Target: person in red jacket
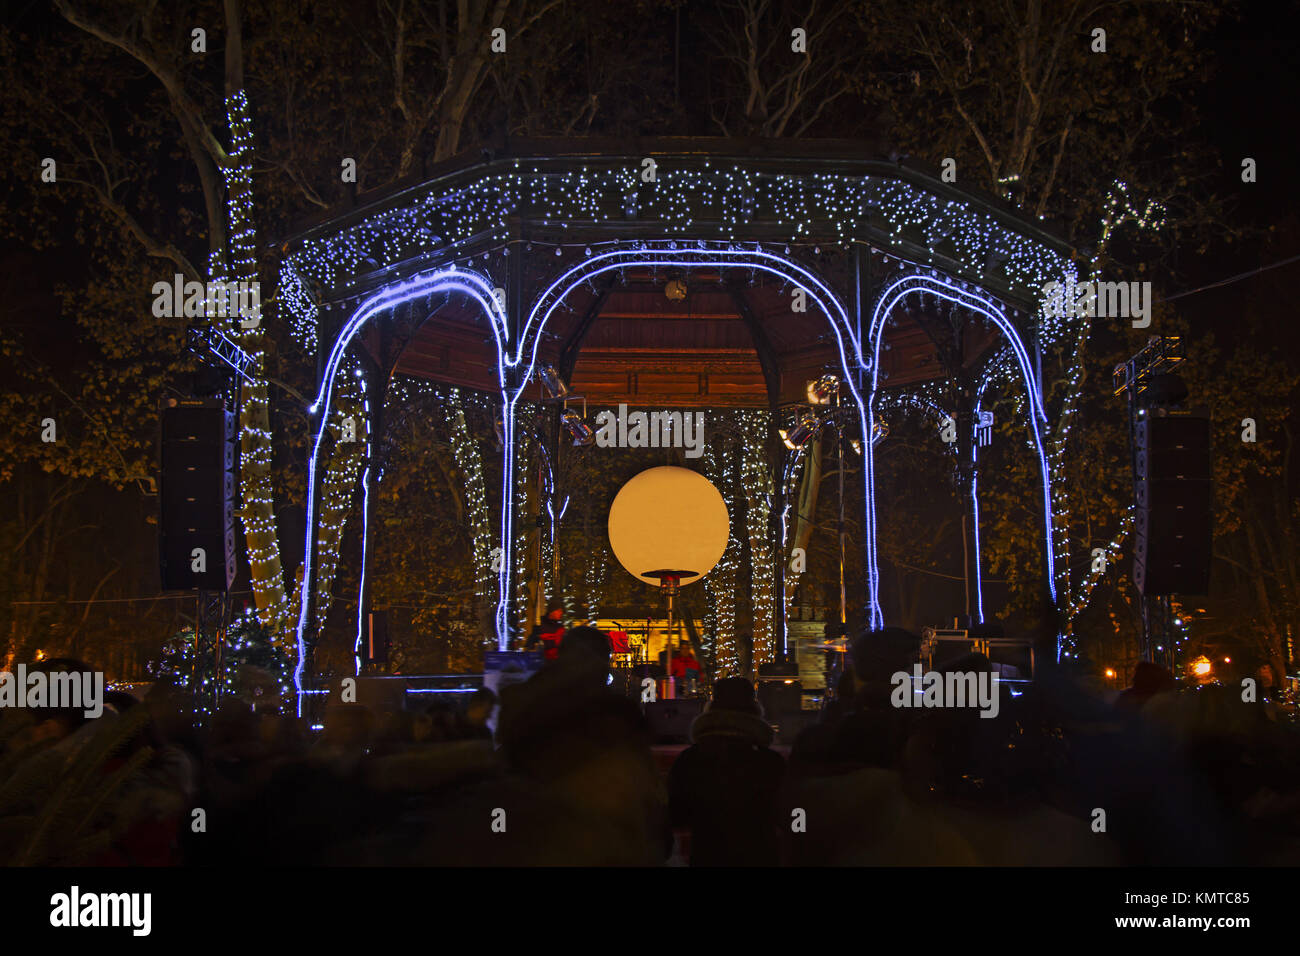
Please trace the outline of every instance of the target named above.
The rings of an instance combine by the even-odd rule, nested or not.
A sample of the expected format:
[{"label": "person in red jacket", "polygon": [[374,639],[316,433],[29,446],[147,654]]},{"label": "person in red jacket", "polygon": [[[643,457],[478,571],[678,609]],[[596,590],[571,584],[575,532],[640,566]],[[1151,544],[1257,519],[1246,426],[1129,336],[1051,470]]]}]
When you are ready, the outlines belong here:
[{"label": "person in red jacket", "polygon": [[674,652],[672,659],[672,675],[680,684],[692,678],[698,679],[702,668],[694,655],[690,645],[685,643]]},{"label": "person in red jacket", "polygon": [[549,662],[556,660],[560,643],[565,633],[565,628],[562,622],[563,607],[552,605],[544,619],[534,628],[525,645],[525,650],[534,650],[540,644],[543,650],[545,660]]}]

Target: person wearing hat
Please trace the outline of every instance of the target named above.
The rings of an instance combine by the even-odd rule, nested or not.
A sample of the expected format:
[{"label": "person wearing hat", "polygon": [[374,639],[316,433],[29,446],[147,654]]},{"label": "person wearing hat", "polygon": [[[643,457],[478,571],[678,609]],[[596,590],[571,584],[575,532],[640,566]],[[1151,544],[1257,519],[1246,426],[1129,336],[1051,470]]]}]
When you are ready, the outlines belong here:
[{"label": "person wearing hat", "polygon": [[695,720],[691,729],[692,744],[675,761],[669,775],[669,807],[674,828],[691,831],[691,866],[762,866],[779,864],[779,826],[776,803],[786,768],[784,759],[770,747],[774,735],[755,697],[754,685],[744,677],[731,677],[716,682],[708,709]]}]

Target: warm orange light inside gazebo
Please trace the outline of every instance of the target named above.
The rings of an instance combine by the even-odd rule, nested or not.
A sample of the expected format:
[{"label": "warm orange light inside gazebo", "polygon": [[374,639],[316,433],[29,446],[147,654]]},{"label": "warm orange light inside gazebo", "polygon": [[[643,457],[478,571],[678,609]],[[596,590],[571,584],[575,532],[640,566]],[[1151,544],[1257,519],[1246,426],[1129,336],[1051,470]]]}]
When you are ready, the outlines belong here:
[{"label": "warm orange light inside gazebo", "polygon": [[643,471],[627,482],[618,492],[610,509],[608,523],[609,540],[615,556],[625,569],[643,582],[658,586],[660,581],[648,572],[667,570],[685,571],[679,582],[684,585],[698,580],[711,571],[725,552],[729,536],[729,514],[721,494],[706,477],[689,469],[673,466],[662,466]]}]

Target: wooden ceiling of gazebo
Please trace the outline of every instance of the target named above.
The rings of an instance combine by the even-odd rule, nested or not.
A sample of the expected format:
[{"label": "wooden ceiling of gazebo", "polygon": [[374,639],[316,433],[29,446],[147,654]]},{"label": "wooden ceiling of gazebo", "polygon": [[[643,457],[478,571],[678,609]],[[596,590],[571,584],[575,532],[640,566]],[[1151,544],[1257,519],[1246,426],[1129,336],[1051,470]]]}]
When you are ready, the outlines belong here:
[{"label": "wooden ceiling of gazebo", "polygon": [[[810,302],[807,313],[793,312],[789,287],[774,281],[731,287],[720,274],[697,271],[685,274],[687,297],[674,301],[665,296],[666,272],[632,269],[611,288],[571,358],[571,391],[597,405],[625,402],[634,407],[765,407],[768,399],[758,348],[769,347],[780,374],[782,402],[803,401],[807,381],[840,366],[836,341],[827,321]],[[496,391],[495,348],[482,322],[464,305],[451,301],[420,325],[396,362],[395,372],[487,391]],[[951,342],[952,332],[947,314],[912,312],[897,314],[887,330],[881,364],[887,386],[900,386],[926,381],[945,374],[936,341]],[[539,362],[565,370],[565,360],[600,294],[585,285],[571,293],[551,321],[539,352]],[[962,365],[970,367],[995,343],[995,333],[968,319],[963,324]]]}]

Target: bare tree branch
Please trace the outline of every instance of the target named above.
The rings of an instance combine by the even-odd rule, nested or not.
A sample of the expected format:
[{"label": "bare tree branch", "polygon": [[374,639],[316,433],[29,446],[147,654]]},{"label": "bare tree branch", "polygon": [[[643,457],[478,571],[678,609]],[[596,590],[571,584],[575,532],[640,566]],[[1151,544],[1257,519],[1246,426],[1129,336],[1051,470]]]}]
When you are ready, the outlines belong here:
[{"label": "bare tree branch", "polygon": [[138,241],[148,256],[170,260],[188,277],[195,281],[202,281],[202,276],[184,254],[171,243],[157,239],[144,229],[129,211],[98,185],[69,177],[66,181],[86,187],[94,194],[104,208],[115,216],[119,221]]}]

